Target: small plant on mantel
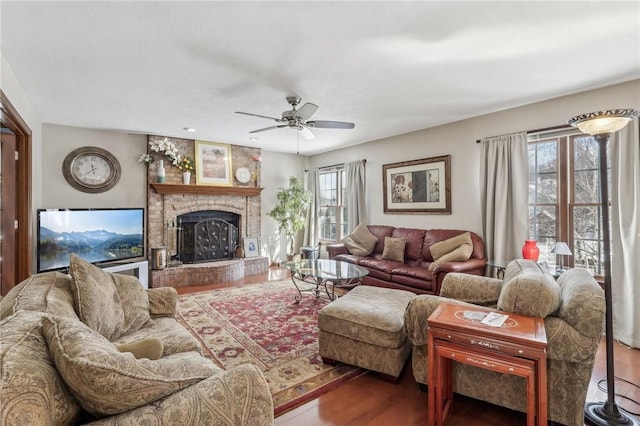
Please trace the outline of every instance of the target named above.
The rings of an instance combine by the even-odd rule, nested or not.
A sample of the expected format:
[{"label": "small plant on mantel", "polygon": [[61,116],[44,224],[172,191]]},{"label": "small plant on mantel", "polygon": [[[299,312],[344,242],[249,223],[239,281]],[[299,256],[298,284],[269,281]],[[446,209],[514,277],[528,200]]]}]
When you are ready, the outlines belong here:
[{"label": "small plant on mantel", "polygon": [[178,157],[180,158],[178,162],[177,166],[181,171],[186,172],[193,172],[195,169],[195,163],[193,159],[191,157],[187,156],[182,156],[184,157]]},{"label": "small plant on mantel", "polygon": [[289,244],[288,251],[289,256],[294,254],[294,243],[296,234],[303,229],[306,223],[306,213],[311,200],[311,193],[305,190],[302,181],[298,178],[294,176],[289,178],[289,188],[280,188],[277,194],[277,202],[275,206],[267,215],[273,218],[277,223],[280,231],[285,233]]}]

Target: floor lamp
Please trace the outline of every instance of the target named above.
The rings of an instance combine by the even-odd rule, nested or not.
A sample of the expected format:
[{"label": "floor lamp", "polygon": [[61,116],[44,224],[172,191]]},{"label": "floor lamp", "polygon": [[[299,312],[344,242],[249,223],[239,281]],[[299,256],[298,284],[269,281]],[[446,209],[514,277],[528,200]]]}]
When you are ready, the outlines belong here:
[{"label": "floor lamp", "polygon": [[593,136],[599,146],[599,166],[604,257],[603,262],[605,299],[606,303],[605,326],[607,386],[607,401],[589,403],[585,404],[585,416],[588,422],[597,425],[627,425],[640,426],[640,421],[634,416],[617,406],[615,400],[613,336],[612,296],[609,216],[609,205],[607,170],[607,154],[606,147],[611,134],[623,128],[632,120],[640,116],[640,111],[631,109],[618,109],[584,114],[569,119],[568,124],[578,127],[582,132]]}]

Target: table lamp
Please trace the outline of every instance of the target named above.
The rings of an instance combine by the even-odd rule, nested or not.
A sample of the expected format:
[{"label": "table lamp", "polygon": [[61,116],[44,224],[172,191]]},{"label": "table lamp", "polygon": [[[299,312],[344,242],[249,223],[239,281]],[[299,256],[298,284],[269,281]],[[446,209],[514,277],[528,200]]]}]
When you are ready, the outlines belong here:
[{"label": "table lamp", "polygon": [[569,256],[573,255],[568,245],[564,242],[557,242],[553,247],[551,251],[553,253],[560,257],[560,261],[559,268],[557,268],[557,271],[564,271],[564,264],[563,260],[564,256]]}]

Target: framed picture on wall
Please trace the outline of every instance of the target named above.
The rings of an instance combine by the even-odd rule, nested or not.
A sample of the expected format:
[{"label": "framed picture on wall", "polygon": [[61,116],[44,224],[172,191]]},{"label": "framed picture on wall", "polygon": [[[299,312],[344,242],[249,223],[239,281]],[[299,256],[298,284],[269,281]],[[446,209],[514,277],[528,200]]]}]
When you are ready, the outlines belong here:
[{"label": "framed picture on wall", "polygon": [[450,155],[442,156],[383,165],[383,181],[384,213],[419,214],[451,214],[450,162]]},{"label": "framed picture on wall", "polygon": [[232,185],[231,160],[231,146],[227,144],[201,141],[195,140],[196,168],[196,185],[211,185],[228,186]]},{"label": "framed picture on wall", "polygon": [[243,241],[244,249],[246,258],[256,257],[260,256],[259,241],[258,237],[246,237]]}]

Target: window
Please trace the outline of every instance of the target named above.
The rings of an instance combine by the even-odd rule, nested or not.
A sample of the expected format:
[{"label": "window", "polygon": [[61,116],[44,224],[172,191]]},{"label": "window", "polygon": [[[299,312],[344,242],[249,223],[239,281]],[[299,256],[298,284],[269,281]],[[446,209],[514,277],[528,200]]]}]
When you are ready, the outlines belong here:
[{"label": "window", "polygon": [[[572,131],[560,136],[536,139],[530,136],[528,151],[529,157],[529,236],[538,241],[541,263],[556,264],[556,257],[551,251],[555,243],[559,241],[567,242],[573,254],[562,261],[565,265],[585,268],[596,275],[602,275],[603,241],[601,226],[600,184],[598,167],[599,161],[598,144],[592,137]],[[609,186],[611,181],[609,174]]]},{"label": "window", "polygon": [[348,227],[346,215],[346,208],[343,201],[345,196],[346,184],[346,174],[343,167],[320,169],[319,176],[320,202],[320,240],[325,241],[339,241],[346,235]]}]

